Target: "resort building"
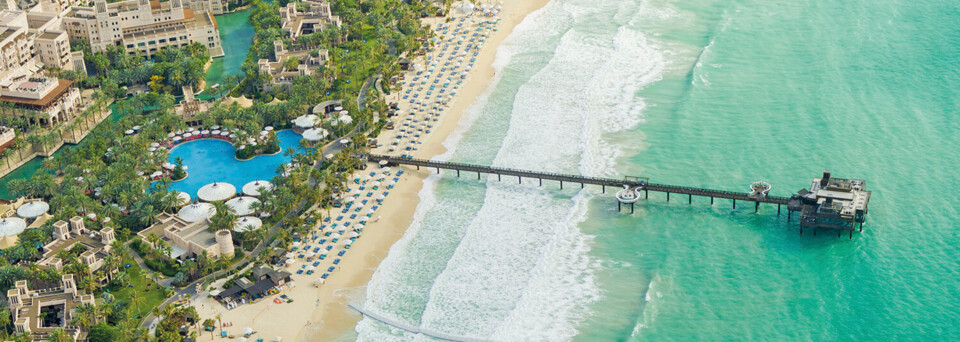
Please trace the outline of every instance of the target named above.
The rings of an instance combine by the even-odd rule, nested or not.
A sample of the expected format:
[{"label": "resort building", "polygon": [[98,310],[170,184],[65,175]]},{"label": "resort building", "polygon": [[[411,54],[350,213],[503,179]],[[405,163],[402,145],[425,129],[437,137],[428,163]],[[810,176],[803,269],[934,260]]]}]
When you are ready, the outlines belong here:
[{"label": "resort building", "polygon": [[228,2],[224,0],[187,0],[184,4],[185,8],[191,9],[195,12],[207,12],[216,15],[227,13],[229,11],[228,6]]},{"label": "resort building", "polygon": [[308,8],[306,12],[299,12],[296,7],[296,3],[290,3],[280,9],[283,30],[287,32],[292,39],[296,40],[300,35],[304,35],[322,31],[324,27],[332,26],[341,27],[341,19],[337,16],[333,15],[330,7],[330,3],[325,1],[308,1],[301,2],[307,4]]},{"label": "resort building", "polygon": [[860,179],[850,179],[831,177],[830,171],[824,171],[822,177],[814,179],[809,189],[801,189],[791,200],[792,210],[801,212],[801,227],[840,229],[851,231],[851,237],[857,223],[864,223],[871,192],[866,190],[865,181]]},{"label": "resort building", "polygon": [[[26,117],[32,122],[46,125],[65,121],[77,115],[80,110],[81,98],[80,93],[71,81],[46,76],[43,72],[43,67],[71,70],[75,69],[78,63],[82,66],[82,53],[78,54],[70,53],[69,36],[60,29],[59,21],[56,15],[41,14],[6,10],[0,12],[0,101],[13,103],[25,111],[18,111],[18,115]],[[44,115],[34,115],[39,112]]]},{"label": "resort building", "polygon": [[236,305],[235,301],[242,299],[255,299],[267,294],[272,290],[278,289],[291,281],[291,273],[286,271],[280,271],[264,266],[257,266],[251,269],[251,279],[246,278],[241,278],[236,281],[236,285],[219,293],[215,296],[231,305]]},{"label": "resort building", "polygon": [[86,332],[79,327],[69,325],[74,315],[75,307],[85,304],[96,305],[94,296],[90,294],[84,294],[77,289],[77,285],[72,274],[66,274],[61,277],[60,286],[36,290],[30,290],[26,280],[16,281],[14,288],[8,290],[7,296],[14,326],[14,334],[20,334],[25,333],[30,335],[30,341],[47,341],[50,334],[57,328],[61,328],[76,341],[86,341]]},{"label": "resort building", "polygon": [[6,126],[0,126],[0,151],[1,151],[12,144],[15,141],[16,135],[15,131],[13,129]]},{"label": "resort building", "polygon": [[291,85],[293,81],[296,77],[310,75],[314,73],[317,68],[326,64],[329,60],[329,54],[327,50],[321,49],[317,52],[313,53],[309,50],[289,51],[284,48],[282,41],[276,40],[274,46],[276,60],[272,62],[267,59],[259,59],[258,64],[259,70],[261,74],[271,76],[271,80],[263,84],[266,91],[280,85]]},{"label": "resort building", "polygon": [[210,56],[214,57],[223,56],[220,37],[215,19],[211,13],[184,8],[183,0],[173,0],[164,2],[144,0],[130,0],[112,3],[108,3],[104,0],[94,0],[94,7],[83,7],[75,6],[69,9],[63,19],[64,26],[71,39],[82,39],[88,41],[94,51],[102,51],[111,45],[124,46],[129,53],[139,53],[148,58],[164,47],[181,47],[197,42],[201,43],[207,47]]},{"label": "resort building", "polygon": [[[84,219],[79,216],[74,216],[67,222],[61,220],[53,224],[55,240],[43,247],[43,254],[37,265],[44,267],[51,267],[61,271],[65,263],[57,255],[62,250],[71,250],[80,245],[84,250],[78,257],[79,262],[88,265],[92,274],[104,267],[104,259],[111,251],[111,244],[116,240],[114,229],[107,227],[97,231],[85,229]],[[101,277],[95,280],[104,285],[119,271],[115,268],[102,273]]]},{"label": "resort building", "polygon": [[155,247],[149,240],[150,235],[156,235],[173,249],[169,256],[173,258],[187,257],[202,254],[205,250],[210,257],[223,256],[227,258],[234,258],[234,248],[231,231],[223,230],[215,232],[209,231],[209,220],[205,219],[192,222],[188,222],[177,216],[166,213],[162,213],[155,224],[137,234],[143,242],[151,246]]}]

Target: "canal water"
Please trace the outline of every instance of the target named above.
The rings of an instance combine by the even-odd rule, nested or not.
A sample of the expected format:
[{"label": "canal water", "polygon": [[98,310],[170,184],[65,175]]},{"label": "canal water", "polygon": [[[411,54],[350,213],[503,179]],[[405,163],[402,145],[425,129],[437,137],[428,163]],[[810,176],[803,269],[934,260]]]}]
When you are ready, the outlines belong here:
[{"label": "canal water", "polygon": [[[254,30],[247,20],[251,10],[247,9],[242,11],[216,16],[217,21],[225,56],[212,59],[210,68],[206,71],[206,83],[208,87],[221,82],[228,75],[238,74],[242,72],[241,67],[254,36]],[[26,163],[0,179],[0,198],[7,199],[13,199],[13,195],[9,193],[7,186],[11,180],[29,178],[41,169],[45,158],[39,157]],[[67,149],[74,148],[78,145],[65,145],[53,154],[54,158]],[[119,113],[110,116],[111,120],[115,121],[119,119]]]}]

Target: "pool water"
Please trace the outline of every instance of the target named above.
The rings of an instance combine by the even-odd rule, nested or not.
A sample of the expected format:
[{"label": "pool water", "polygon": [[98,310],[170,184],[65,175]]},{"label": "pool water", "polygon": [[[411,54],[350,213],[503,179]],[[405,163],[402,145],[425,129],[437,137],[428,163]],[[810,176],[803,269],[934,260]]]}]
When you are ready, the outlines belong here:
[{"label": "pool water", "polygon": [[239,192],[243,185],[249,182],[257,180],[271,180],[280,166],[291,161],[291,157],[284,156],[284,151],[291,148],[300,151],[304,151],[298,146],[302,136],[290,130],[276,132],[280,142],[281,151],[273,155],[261,155],[245,161],[235,159],[236,148],[229,142],[216,139],[206,139],[192,141],[180,144],[171,150],[169,160],[172,164],[178,156],[182,159],[183,165],[187,166],[188,177],[180,181],[173,182],[171,189],[189,193],[192,199],[196,198],[197,191],[203,186],[215,182],[226,182],[235,186]]}]

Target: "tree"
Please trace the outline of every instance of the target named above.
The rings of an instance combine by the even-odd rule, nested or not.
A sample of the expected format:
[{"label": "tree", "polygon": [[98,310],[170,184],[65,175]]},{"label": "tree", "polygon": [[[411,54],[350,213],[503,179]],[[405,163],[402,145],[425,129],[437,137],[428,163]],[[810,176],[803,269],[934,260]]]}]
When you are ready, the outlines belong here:
[{"label": "tree", "polygon": [[215,329],[213,329],[216,323],[214,320],[208,318],[203,321],[202,326],[203,326],[205,330],[209,330],[211,335],[211,341],[214,337],[214,333]]},{"label": "tree", "polygon": [[105,322],[101,322],[96,324],[91,327],[87,336],[88,342],[109,342],[118,341],[118,337],[119,333],[118,329],[114,327],[109,325]]},{"label": "tree", "polygon": [[56,328],[49,336],[49,342],[72,342],[74,341],[73,337],[66,333],[63,328]]},{"label": "tree", "polygon": [[137,311],[137,316],[139,316],[141,312],[140,308],[140,304],[141,305],[145,303],[145,298],[139,290],[135,289],[130,298],[130,303],[134,305],[136,307]]}]

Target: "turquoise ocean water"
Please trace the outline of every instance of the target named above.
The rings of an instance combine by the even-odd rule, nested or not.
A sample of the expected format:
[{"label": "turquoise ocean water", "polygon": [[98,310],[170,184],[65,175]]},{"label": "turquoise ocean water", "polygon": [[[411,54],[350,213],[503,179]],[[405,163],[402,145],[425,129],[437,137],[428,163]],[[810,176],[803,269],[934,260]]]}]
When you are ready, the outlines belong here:
[{"label": "turquoise ocean water", "polygon": [[[511,341],[762,340],[953,340],[960,338],[960,264],[957,219],[960,125],[956,119],[960,64],[960,16],[956,2],[937,0],[829,1],[555,0],[519,25],[498,52],[494,84],[468,111],[459,131],[446,143],[454,150],[440,159],[597,176],[643,175],[656,182],[744,191],[752,181],[763,179],[773,184],[772,194],[789,196],[827,168],[839,177],[863,177],[873,194],[867,225],[851,240],[824,233],[799,235],[796,221],[789,223],[771,207],[730,209],[730,202],[677,199],[667,203],[661,194],[639,203],[635,215],[618,214],[611,194],[550,183],[538,188],[535,183],[445,176],[427,181],[414,223],[382,263],[358,303],[378,313],[426,331],[471,338]],[[361,341],[422,341],[430,339],[365,319],[355,329]]]}]

